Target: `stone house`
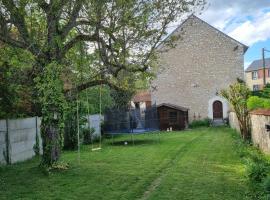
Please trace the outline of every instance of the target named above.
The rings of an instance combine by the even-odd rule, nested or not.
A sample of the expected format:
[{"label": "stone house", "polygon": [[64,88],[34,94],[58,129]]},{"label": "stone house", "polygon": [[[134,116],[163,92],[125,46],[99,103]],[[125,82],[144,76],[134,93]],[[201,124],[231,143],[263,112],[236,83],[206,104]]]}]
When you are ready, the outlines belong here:
[{"label": "stone house", "polygon": [[[263,75],[264,77],[263,66],[263,62],[261,58],[260,60],[256,60],[251,63],[245,71],[245,76],[246,82],[249,88],[253,91],[257,91],[263,89],[264,84]],[[268,59],[265,59],[265,79],[266,83],[270,83],[270,58],[266,58]]]},{"label": "stone house", "polygon": [[218,95],[219,90],[227,88],[231,84],[236,82],[237,78],[244,79],[244,55],[248,47],[225,34],[194,15],[192,15],[187,19],[171,34],[167,38],[180,35],[180,39],[177,39],[175,48],[168,48],[163,42],[158,46],[157,50],[159,54],[159,63],[160,68],[156,78],[151,84],[151,92],[152,102],[157,104],[168,103],[178,106],[188,108],[189,122],[195,119],[201,119],[205,118],[216,119],[224,119],[228,117],[229,106],[227,101]]}]

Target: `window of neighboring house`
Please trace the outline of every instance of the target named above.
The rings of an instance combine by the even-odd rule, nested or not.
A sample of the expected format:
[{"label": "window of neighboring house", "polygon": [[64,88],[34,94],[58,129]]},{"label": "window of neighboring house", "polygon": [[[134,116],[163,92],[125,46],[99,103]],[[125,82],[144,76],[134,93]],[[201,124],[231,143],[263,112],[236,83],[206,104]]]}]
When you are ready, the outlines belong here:
[{"label": "window of neighboring house", "polygon": [[252,74],[252,80],[254,80],[258,79],[258,72],[257,71],[253,71]]},{"label": "window of neighboring house", "polygon": [[177,121],[177,112],[175,111],[170,111],[169,114],[169,122],[172,123],[176,123]]},{"label": "window of neighboring house", "polygon": [[253,91],[259,91],[259,85],[253,85]]}]

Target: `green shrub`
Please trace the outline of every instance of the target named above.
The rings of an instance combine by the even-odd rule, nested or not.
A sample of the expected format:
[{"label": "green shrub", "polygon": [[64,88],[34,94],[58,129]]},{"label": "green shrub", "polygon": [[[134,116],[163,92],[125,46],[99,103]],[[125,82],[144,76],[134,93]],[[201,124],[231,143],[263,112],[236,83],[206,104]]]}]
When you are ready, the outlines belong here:
[{"label": "green shrub", "polygon": [[270,99],[268,99],[256,96],[252,96],[248,99],[247,104],[249,110],[254,110],[260,108],[270,108]]},{"label": "green shrub", "polygon": [[247,165],[247,174],[251,182],[255,182],[259,183],[263,181],[266,177],[268,172],[268,166],[265,162],[259,161],[255,162],[253,161],[249,161]]},{"label": "green shrub", "polygon": [[270,109],[270,99],[265,99],[264,104],[263,106],[265,107],[263,108]]},{"label": "green shrub", "polygon": [[270,176],[267,176],[267,177],[264,182],[264,190],[266,193],[266,194],[270,195]]},{"label": "green shrub", "polygon": [[252,96],[248,99],[247,103],[248,109],[251,110],[257,109],[259,108],[263,108],[264,106],[264,99],[257,96]]},{"label": "green shrub", "polygon": [[190,129],[191,128],[202,127],[209,127],[210,125],[210,119],[207,118],[202,120],[197,120],[191,121],[193,122],[189,124]]}]

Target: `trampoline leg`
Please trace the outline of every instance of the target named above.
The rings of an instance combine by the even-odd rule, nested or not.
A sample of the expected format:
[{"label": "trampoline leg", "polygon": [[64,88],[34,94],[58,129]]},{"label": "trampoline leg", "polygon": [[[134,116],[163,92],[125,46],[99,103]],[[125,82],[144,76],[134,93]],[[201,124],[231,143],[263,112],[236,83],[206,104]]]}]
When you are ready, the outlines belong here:
[{"label": "trampoline leg", "polygon": [[132,140],[134,146],[134,142],[133,133],[132,135]]}]

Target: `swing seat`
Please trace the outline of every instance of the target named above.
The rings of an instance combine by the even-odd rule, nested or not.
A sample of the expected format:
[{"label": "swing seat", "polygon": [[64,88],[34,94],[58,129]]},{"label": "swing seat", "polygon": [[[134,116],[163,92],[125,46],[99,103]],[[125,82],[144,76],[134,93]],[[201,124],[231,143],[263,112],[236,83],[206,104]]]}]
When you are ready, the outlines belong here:
[{"label": "swing seat", "polygon": [[92,151],[97,151],[103,149],[100,147],[96,147],[98,148],[92,148]]}]

